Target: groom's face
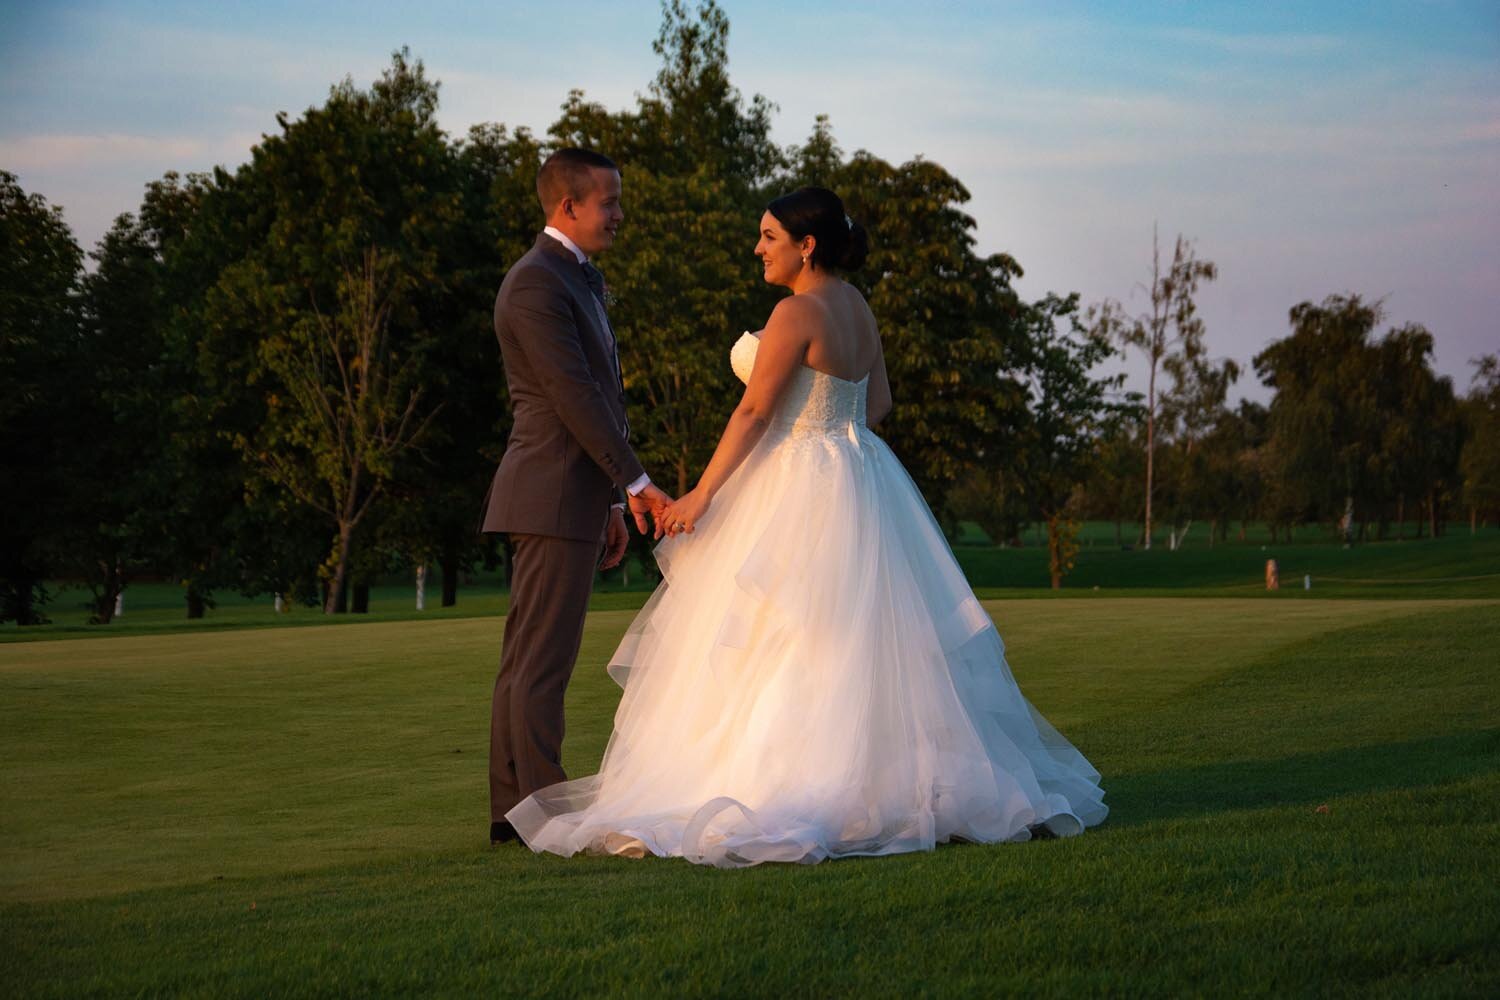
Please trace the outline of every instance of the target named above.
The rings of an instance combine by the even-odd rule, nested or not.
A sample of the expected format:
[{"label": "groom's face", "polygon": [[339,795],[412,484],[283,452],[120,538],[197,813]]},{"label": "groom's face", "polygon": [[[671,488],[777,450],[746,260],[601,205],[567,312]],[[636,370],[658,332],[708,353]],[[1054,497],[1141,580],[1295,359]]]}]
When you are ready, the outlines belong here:
[{"label": "groom's face", "polygon": [[563,206],[572,224],[569,235],[584,253],[591,256],[610,248],[623,217],[621,202],[622,187],[620,173],[608,168],[596,167],[590,169],[591,183],[586,191]]}]

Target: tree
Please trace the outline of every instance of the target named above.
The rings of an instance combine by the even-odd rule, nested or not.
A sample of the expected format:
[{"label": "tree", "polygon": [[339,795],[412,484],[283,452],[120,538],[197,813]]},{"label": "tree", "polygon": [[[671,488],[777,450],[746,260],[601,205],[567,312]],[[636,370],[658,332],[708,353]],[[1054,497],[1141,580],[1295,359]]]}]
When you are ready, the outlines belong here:
[{"label": "tree", "polygon": [[[970,470],[1013,448],[1024,424],[1025,390],[1009,372],[1025,362],[1030,315],[1011,285],[1022,269],[1008,254],[979,255],[974,251],[974,220],[960,208],[971,197],[965,187],[941,166],[919,158],[898,166],[861,151],[825,183],[842,195],[849,213],[867,228],[872,249],[865,266],[847,279],[864,294],[879,322],[886,364],[895,397],[892,411],[879,431],[901,459],[940,520],[951,531],[957,526],[948,495]],[[819,132],[808,145],[816,150]]]},{"label": "tree", "polygon": [[1500,355],[1490,354],[1472,360],[1475,370],[1470,391],[1461,406],[1467,433],[1463,444],[1460,462],[1463,502],[1468,506],[1471,533],[1475,531],[1479,519],[1500,517]]},{"label": "tree", "polygon": [[[1118,420],[1109,425],[1096,443],[1096,459],[1084,484],[1084,499],[1088,516],[1110,520],[1115,526],[1115,545],[1124,547],[1123,522],[1139,522],[1143,508],[1143,483],[1139,474],[1139,456],[1143,449],[1144,428],[1128,420]],[[1132,400],[1138,404],[1139,394],[1130,394]]]},{"label": "tree", "polygon": [[986,457],[960,477],[949,493],[949,507],[955,519],[975,522],[996,546],[1019,546],[1021,534],[1032,516],[1025,484],[1022,480],[1019,464],[1000,455]]},{"label": "tree", "polygon": [[1172,490],[1170,548],[1176,549],[1196,515],[1210,518],[1210,542],[1222,518],[1223,508],[1229,501],[1227,490],[1232,471],[1226,452],[1227,444],[1214,432],[1231,416],[1225,404],[1229,388],[1239,378],[1239,364],[1231,359],[1214,362],[1207,359],[1201,336],[1183,338],[1179,352],[1165,356],[1162,367],[1172,381],[1168,391],[1161,396],[1160,421],[1173,456],[1176,474]]},{"label": "tree", "polygon": [[1373,490],[1372,466],[1379,449],[1380,418],[1377,386],[1367,339],[1380,318],[1379,306],[1364,303],[1359,297],[1331,296],[1320,305],[1305,302],[1291,308],[1292,335],[1273,343],[1253,359],[1258,376],[1276,392],[1270,407],[1270,437],[1277,463],[1275,475],[1294,506],[1324,518],[1344,516],[1346,541],[1356,508]]},{"label": "tree", "polygon": [[346,266],[333,313],[324,313],[314,301],[312,319],[289,331],[286,338],[264,344],[264,363],[286,396],[272,392],[263,432],[239,442],[242,449],[254,452],[266,468],[268,478],[329,519],[335,527],[335,544],[327,567],[330,586],[324,613],[335,613],[347,577],[354,532],[395,477],[397,463],[422,442],[423,435],[441,403],[426,408],[414,360],[392,341],[391,318],[401,284],[393,260],[371,246],[357,268]]},{"label": "tree", "polygon": [[[1436,377],[1430,366],[1434,343],[1432,335],[1417,323],[1389,331],[1374,347],[1380,428],[1379,448],[1373,470],[1384,499],[1397,495],[1398,521],[1404,523],[1407,497],[1417,499],[1426,513],[1427,529],[1434,536],[1439,533],[1441,504],[1457,491],[1459,454],[1462,444],[1462,427],[1451,379]],[[1423,532],[1419,517],[1418,538]]]},{"label": "tree", "polygon": [[45,624],[46,582],[55,565],[54,539],[66,522],[65,508],[57,502],[69,489],[56,460],[72,444],[68,432],[77,428],[71,366],[78,344],[78,287],[82,270],[82,253],[58,208],[21,188],[15,175],[0,170],[0,509],[6,513],[0,520],[0,620],[26,625]]},{"label": "tree", "polygon": [[226,435],[231,427],[207,390],[200,363],[203,301],[227,255],[239,249],[218,224],[209,206],[225,194],[209,175],[191,174],[185,178],[171,172],[148,185],[139,213],[139,227],[154,260],[149,271],[156,288],[155,336],[161,347],[160,371],[164,389],[163,432],[156,460],[159,491],[151,510],[138,515],[150,521],[151,557],[157,569],[182,585],[188,618],[201,618],[214,603],[214,590],[241,583],[237,556],[246,550],[263,551],[262,541],[245,539],[244,470]]},{"label": "tree", "polygon": [[[446,384],[473,378],[471,370],[454,370],[482,349],[481,326],[468,319],[461,339],[447,336],[457,309],[476,310],[473,279],[453,295],[454,254],[464,249],[466,189],[454,151],[436,123],[437,87],[403,49],[367,92],[347,81],[333,88],[326,103],[293,122],[280,115],[281,134],[265,138],[231,185],[250,202],[248,229],[258,235],[220,273],[204,310],[226,373],[239,373],[264,412],[260,420],[236,421],[235,438],[247,463],[249,490],[265,503],[276,489],[305,504],[319,487],[319,504],[334,530],[324,568],[326,582],[346,580],[355,523],[370,516],[370,489],[377,494],[400,482],[411,498],[430,499],[429,483],[447,482],[416,446],[417,429],[427,432]],[[320,357],[326,385],[315,391],[296,364]],[[423,387],[422,408],[400,425],[415,385]],[[336,398],[353,407],[332,420],[318,402]],[[434,549],[439,539],[427,532],[406,542],[410,549]],[[341,369],[338,360],[365,365],[365,349],[381,370]],[[325,605],[331,610],[342,607],[343,591],[334,586]],[[476,462],[461,463],[458,474],[472,477]],[[336,471],[328,466],[337,455],[346,464]]]},{"label": "tree", "polygon": [[1169,270],[1163,273],[1158,239],[1153,229],[1153,253],[1148,292],[1149,310],[1129,318],[1118,301],[1109,300],[1090,308],[1086,321],[1095,332],[1127,348],[1137,349],[1148,362],[1148,384],[1144,417],[1146,428],[1145,445],[1146,455],[1143,544],[1148,550],[1152,544],[1156,435],[1161,402],[1156,389],[1156,377],[1170,357],[1201,357],[1204,326],[1197,314],[1195,297],[1200,283],[1216,279],[1218,270],[1212,262],[1198,260],[1191,242],[1178,235]]},{"label": "tree", "polygon": [[1214,439],[1209,450],[1212,481],[1223,519],[1219,536],[1226,537],[1230,518],[1237,518],[1240,522],[1239,539],[1245,540],[1248,522],[1261,513],[1267,491],[1265,442],[1268,416],[1266,406],[1243,399],[1233,411],[1228,411],[1213,430]]},{"label": "tree", "polygon": [[1432,336],[1420,326],[1408,325],[1371,339],[1383,315],[1378,303],[1366,303],[1357,296],[1330,296],[1319,306],[1306,301],[1291,309],[1292,335],[1271,344],[1253,360],[1258,374],[1276,393],[1269,410],[1269,445],[1281,507],[1338,522],[1346,543],[1364,535],[1366,521],[1396,501],[1397,519],[1403,521],[1406,496],[1421,497],[1429,526],[1436,531],[1442,499],[1456,486],[1461,429],[1450,380],[1438,378],[1431,370]]},{"label": "tree", "polygon": [[1023,478],[1029,491],[1032,508],[1047,525],[1051,588],[1061,589],[1063,577],[1072,569],[1077,550],[1077,495],[1097,459],[1097,445],[1114,423],[1135,410],[1133,404],[1112,401],[1125,376],[1094,378],[1089,372],[1116,353],[1104,332],[1083,326],[1078,317],[1078,295],[1064,297],[1050,295],[1029,309],[1027,351],[1019,371],[1027,396]]},{"label": "tree", "polygon": [[82,280],[82,323],[72,366],[76,382],[75,413],[92,432],[80,435],[60,460],[69,484],[66,499],[71,527],[61,535],[70,557],[68,568],[85,582],[93,594],[93,622],[110,623],[118,597],[132,576],[151,565],[161,523],[155,515],[170,490],[163,455],[171,439],[166,415],[175,389],[164,356],[160,322],[162,310],[159,262],[147,230],[135,216],[120,215],[92,254],[98,268]]}]

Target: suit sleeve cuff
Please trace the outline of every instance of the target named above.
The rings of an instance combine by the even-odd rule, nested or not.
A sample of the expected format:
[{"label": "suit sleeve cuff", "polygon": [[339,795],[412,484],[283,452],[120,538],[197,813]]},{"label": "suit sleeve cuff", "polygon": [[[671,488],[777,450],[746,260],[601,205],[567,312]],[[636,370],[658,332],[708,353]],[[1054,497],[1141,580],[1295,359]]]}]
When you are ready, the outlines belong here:
[{"label": "suit sleeve cuff", "polygon": [[652,483],[648,475],[643,474],[625,488],[630,496],[636,496],[648,486]]}]

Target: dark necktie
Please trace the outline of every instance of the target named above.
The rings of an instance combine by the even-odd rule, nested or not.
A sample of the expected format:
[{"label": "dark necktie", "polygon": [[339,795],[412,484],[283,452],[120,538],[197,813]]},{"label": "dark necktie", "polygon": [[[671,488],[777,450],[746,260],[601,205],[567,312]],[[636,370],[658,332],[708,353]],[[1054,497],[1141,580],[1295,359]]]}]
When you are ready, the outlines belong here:
[{"label": "dark necktie", "polygon": [[603,273],[589,261],[585,259],[581,264],[587,285],[603,305],[604,302],[604,293],[605,285]]},{"label": "dark necktie", "polygon": [[[605,310],[605,283],[603,273],[589,261],[585,259],[581,264],[586,283],[596,299],[600,317],[610,341],[610,347],[616,376],[623,391],[623,377],[620,365],[616,340]],[[628,435],[628,419],[624,425]]]}]

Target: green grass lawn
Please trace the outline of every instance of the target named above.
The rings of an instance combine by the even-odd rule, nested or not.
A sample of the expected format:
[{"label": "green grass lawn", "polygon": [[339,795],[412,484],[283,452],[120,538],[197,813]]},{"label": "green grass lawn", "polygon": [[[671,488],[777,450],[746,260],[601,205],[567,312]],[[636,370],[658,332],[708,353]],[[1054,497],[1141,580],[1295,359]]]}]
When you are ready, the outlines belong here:
[{"label": "green grass lawn", "polygon": [[[803,995],[1192,994],[1493,995],[1500,990],[1500,888],[1500,602],[1121,598],[1104,600],[990,602],[1023,689],[1102,771],[1112,817],[1078,839],[1015,845],[942,847],[930,854],[722,872],[675,861],[537,857],[515,844],[491,850],[484,839],[487,712],[501,625],[495,618],[453,618],[19,643],[0,651],[0,975],[6,995],[530,995],[549,994]],[[601,667],[630,618],[628,610],[593,613],[570,698],[565,764],[577,775],[597,766],[617,695]]]}]

